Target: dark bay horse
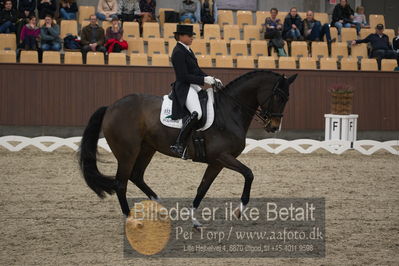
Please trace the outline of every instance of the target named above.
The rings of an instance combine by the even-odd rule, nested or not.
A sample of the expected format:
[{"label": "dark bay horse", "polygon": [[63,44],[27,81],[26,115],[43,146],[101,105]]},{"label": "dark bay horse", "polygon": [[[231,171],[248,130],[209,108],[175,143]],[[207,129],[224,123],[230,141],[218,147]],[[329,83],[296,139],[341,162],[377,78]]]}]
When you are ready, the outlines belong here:
[{"label": "dark bay horse", "polygon": [[[179,130],[162,125],[159,118],[162,98],[158,96],[133,94],[120,99],[110,106],[99,108],[91,117],[83,135],[80,147],[80,167],[87,185],[101,198],[108,194],[116,193],[123,213],[128,216],[130,211],[126,197],[127,183],[131,181],[151,199],[157,200],[158,196],[144,181],[144,173],[156,150],[168,156],[176,157],[170,150],[170,146],[175,143]],[[246,206],[249,201],[251,186],[254,177],[252,171],[246,166],[236,159],[245,148],[247,132],[254,115],[258,115],[265,123],[265,130],[272,133],[279,128],[283,111],[289,97],[289,87],[294,81],[297,75],[288,78],[282,75],[264,70],[257,70],[245,74],[231,82],[224,88],[215,93],[215,121],[211,127],[204,132],[207,161],[208,165],[198,189],[193,204],[193,209],[197,208],[214,180],[224,167],[241,173],[245,179],[240,206]],[[101,174],[97,167],[96,158],[97,144],[101,129],[109,146],[119,163],[115,179]],[[194,156],[193,146],[191,142],[188,147],[188,155]]]}]

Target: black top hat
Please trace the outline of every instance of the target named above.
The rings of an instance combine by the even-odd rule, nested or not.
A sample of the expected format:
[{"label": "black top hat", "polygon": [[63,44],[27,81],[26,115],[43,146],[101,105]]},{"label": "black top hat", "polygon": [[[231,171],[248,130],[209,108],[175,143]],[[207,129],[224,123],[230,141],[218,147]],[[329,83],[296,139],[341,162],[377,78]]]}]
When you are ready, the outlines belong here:
[{"label": "black top hat", "polygon": [[182,25],[178,24],[176,29],[176,33],[175,31],[174,34],[185,35],[189,35],[191,36],[196,34],[193,31],[193,26],[191,25]]}]

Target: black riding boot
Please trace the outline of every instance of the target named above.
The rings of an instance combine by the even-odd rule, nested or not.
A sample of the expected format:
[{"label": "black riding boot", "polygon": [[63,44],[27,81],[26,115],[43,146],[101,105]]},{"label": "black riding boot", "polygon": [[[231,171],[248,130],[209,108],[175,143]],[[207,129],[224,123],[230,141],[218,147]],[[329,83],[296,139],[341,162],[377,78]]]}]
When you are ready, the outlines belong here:
[{"label": "black riding boot", "polygon": [[187,144],[187,139],[194,128],[197,125],[198,121],[198,114],[197,112],[193,112],[184,122],[175,144],[170,147],[171,151],[183,159],[189,159],[185,156],[184,151]]}]

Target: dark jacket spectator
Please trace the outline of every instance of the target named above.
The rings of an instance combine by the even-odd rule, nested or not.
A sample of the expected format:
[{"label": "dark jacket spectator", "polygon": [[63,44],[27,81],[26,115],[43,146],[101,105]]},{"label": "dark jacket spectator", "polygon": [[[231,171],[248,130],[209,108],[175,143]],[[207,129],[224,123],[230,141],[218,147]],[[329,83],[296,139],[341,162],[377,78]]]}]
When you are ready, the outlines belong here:
[{"label": "dark jacket spectator", "polygon": [[156,1],[154,0],[140,0],[140,9],[143,17],[142,18],[142,22],[153,21],[155,20]]},{"label": "dark jacket spectator", "polygon": [[[19,1],[15,0],[11,0],[12,2],[12,9],[17,10],[18,8],[17,2]],[[4,9],[5,5],[5,2],[8,0],[0,0],[0,11]]]},{"label": "dark jacket spectator", "polygon": [[331,37],[330,30],[330,26],[327,24],[322,25],[320,21],[314,19],[314,15],[313,11],[309,11],[306,13],[306,17],[303,21],[304,29],[303,34],[306,40],[311,41],[322,41],[324,36],[326,36],[327,41],[330,43],[336,40],[332,40]]},{"label": "dark jacket spectator", "polygon": [[56,0],[38,0],[37,5],[37,7],[39,15],[39,19],[44,19],[47,14],[49,14],[53,17],[54,17],[57,7],[57,5]]},{"label": "dark jacket spectator", "polygon": [[78,11],[78,7],[76,2],[74,1],[76,0],[61,0],[60,3],[59,9],[60,17],[65,20],[76,20],[76,14]]},{"label": "dark jacket spectator", "polygon": [[26,19],[35,14],[36,4],[36,0],[19,0],[18,10],[19,12],[19,17],[25,19]]},{"label": "dark jacket spectator", "polygon": [[297,13],[297,12],[296,8],[291,8],[290,12],[286,17],[284,21],[283,32],[283,37],[286,39],[295,40],[299,40],[303,38],[302,36],[303,32],[303,23],[301,18]]},{"label": "dark jacket spectator", "polygon": [[378,24],[376,28],[376,33],[372,34],[371,34],[364,39],[362,40],[353,40],[351,45],[355,45],[361,43],[370,43],[372,48],[372,50],[370,56],[372,58],[377,58],[378,64],[380,68],[381,66],[381,60],[384,59],[395,59],[399,60],[398,56],[392,48],[391,43],[390,45],[389,37],[385,34],[383,33],[384,29],[384,27],[382,24]]},{"label": "dark jacket spectator", "polygon": [[399,34],[398,36],[394,38],[392,42],[393,44],[393,48],[399,55]]},{"label": "dark jacket spectator", "polygon": [[[354,11],[353,10],[350,6],[351,5],[347,4],[344,6],[340,3],[335,6],[332,17],[332,21],[331,25],[335,25],[336,22],[343,21],[343,23],[348,23],[352,22],[352,16],[354,15]],[[345,2],[347,1],[345,0],[344,0]]]},{"label": "dark jacket spectator", "polygon": [[17,11],[12,6],[12,2],[11,0],[7,0],[6,2],[5,0],[5,8],[1,11],[0,12],[0,33],[8,33],[15,32],[16,30],[15,24],[17,20]]},{"label": "dark jacket spectator", "polygon": [[[216,6],[216,2],[214,0],[212,6],[211,5],[209,1],[210,0],[206,0],[201,4],[200,5],[200,21],[204,24],[214,24],[216,20],[215,15],[215,10],[217,10]],[[195,15],[198,16],[198,14]]]},{"label": "dark jacket spectator", "polygon": [[47,51],[50,50],[55,51],[59,51],[61,48],[61,44],[59,35],[60,33],[59,27],[58,25],[53,23],[53,18],[49,15],[48,14],[45,18],[45,23],[42,27],[40,31],[41,39],[41,47],[43,51]]},{"label": "dark jacket spectator", "polygon": [[105,36],[104,29],[97,24],[97,18],[95,15],[91,15],[93,16],[90,16],[90,24],[84,27],[81,32],[81,43],[84,62],[86,62],[86,58],[87,52],[92,51],[99,51],[104,53],[105,54],[106,53],[106,49],[104,46],[105,40]]}]

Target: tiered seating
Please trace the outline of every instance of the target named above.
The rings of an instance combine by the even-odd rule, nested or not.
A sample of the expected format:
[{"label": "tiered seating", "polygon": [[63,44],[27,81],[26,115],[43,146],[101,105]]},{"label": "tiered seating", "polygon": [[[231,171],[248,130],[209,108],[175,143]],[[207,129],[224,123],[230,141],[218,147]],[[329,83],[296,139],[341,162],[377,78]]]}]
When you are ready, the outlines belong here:
[{"label": "tiered seating", "polygon": [[220,29],[219,25],[215,24],[205,24],[204,27],[204,39],[208,41],[211,40],[216,40],[221,39],[220,30]]},{"label": "tiered seating", "polygon": [[152,66],[169,66],[169,56],[165,54],[154,54],[152,57]]},{"label": "tiered seating", "polygon": [[154,39],[156,38],[152,39],[149,39],[148,42],[148,48],[147,52],[148,56],[152,56],[154,54],[165,54],[165,44],[163,39],[158,38]]},{"label": "tiered seating", "polygon": [[245,11],[239,10],[241,11],[237,11],[237,23],[241,30],[245,25],[253,25],[253,18],[252,11]]},{"label": "tiered seating", "polygon": [[296,69],[296,58],[292,57],[280,57],[279,60],[279,68],[284,69]]},{"label": "tiered seating", "polygon": [[0,50],[5,50],[3,49],[10,50],[16,50],[16,35],[14,34],[0,34]]},{"label": "tiered seating", "polygon": [[133,53],[131,54],[130,55],[130,65],[135,66],[147,66],[148,64],[148,58],[147,54],[142,54],[144,53],[139,54]]},{"label": "tiered seating", "polygon": [[164,23],[163,28],[163,38],[165,39],[174,38],[174,32],[176,31],[176,27],[177,23]]},{"label": "tiered seating", "polygon": [[88,51],[87,56],[86,64],[91,65],[104,65],[104,54],[101,52],[89,52]]},{"label": "tiered seating", "polygon": [[397,64],[397,60],[393,59],[383,59],[381,62],[381,71],[392,71],[398,66]]},{"label": "tiered seating", "polygon": [[160,31],[159,24],[157,23],[147,22],[143,24],[143,38],[144,40],[148,40],[152,38],[160,38]]},{"label": "tiered seating", "polygon": [[196,55],[207,55],[207,53],[206,40],[202,39],[194,39],[193,44],[192,42],[191,48]]},{"label": "tiered seating", "polygon": [[227,55],[219,55],[217,56],[216,57],[216,67],[223,68],[232,68],[233,66],[233,58],[231,56]]},{"label": "tiered seating", "polygon": [[226,41],[222,40],[211,40],[210,43],[210,54],[214,59],[216,56],[223,55],[227,55],[227,48]]},{"label": "tiered seating", "polygon": [[356,30],[355,28],[342,28],[341,31],[341,41],[343,42],[355,40],[357,39],[357,35]]},{"label": "tiered seating", "polygon": [[265,23],[265,19],[270,16],[270,12],[268,11],[256,11],[256,24],[260,29],[263,23],[264,24]]},{"label": "tiered seating", "polygon": [[258,26],[254,25],[245,25],[244,28],[244,40],[248,42],[249,43],[254,40],[259,40],[260,38],[260,34]]},{"label": "tiered seating", "polygon": [[[314,18],[319,21],[320,21],[322,25],[328,23],[326,24],[330,23],[329,18],[327,13],[325,13],[315,12],[314,14]],[[304,18],[305,20],[305,17]]]},{"label": "tiered seating", "polygon": [[168,48],[168,52],[169,56],[171,56],[174,48],[176,46],[177,42],[175,39],[171,39],[171,38],[167,40]]},{"label": "tiered seating", "polygon": [[311,57],[301,57],[299,60],[299,68],[301,69],[312,70],[316,70],[317,68],[317,66],[316,59]]},{"label": "tiered seating", "polygon": [[78,25],[76,20],[62,20],[61,23],[60,28],[61,26],[60,32],[60,36],[62,40],[67,34],[78,35]]},{"label": "tiered seating", "polygon": [[108,64],[111,65],[127,65],[126,56],[124,53],[110,53],[108,56]]},{"label": "tiered seating", "polygon": [[208,55],[198,55],[197,57],[198,63],[200,67],[210,67],[214,66],[212,64],[212,57]]},{"label": "tiered seating", "polygon": [[341,70],[345,70],[356,71],[358,70],[358,60],[355,58],[343,58],[341,61]]},{"label": "tiered seating", "polygon": [[165,11],[175,11],[174,9],[168,8],[159,8],[159,21],[162,27],[163,23],[164,25],[165,19]]},{"label": "tiered seating", "polygon": [[82,56],[81,52],[65,52],[64,57],[64,64],[83,64],[82,57]]},{"label": "tiered seating", "polygon": [[322,58],[324,57],[328,57],[329,53],[328,52],[328,48],[327,43],[323,42],[312,42],[312,57],[316,59]]},{"label": "tiered seating", "polygon": [[0,50],[0,63],[16,63],[16,52],[13,50]]},{"label": "tiered seating", "polygon": [[220,27],[230,24],[234,24],[233,13],[231,10],[218,10],[218,22]]},{"label": "tiered seating", "polygon": [[223,29],[224,35],[223,39],[228,43],[229,43],[233,40],[240,40],[240,30],[238,26],[239,25],[224,25]]},{"label": "tiered seating", "polygon": [[261,68],[272,69],[276,68],[275,58],[270,56],[262,56],[258,58],[258,68]]},{"label": "tiered seating", "polygon": [[233,40],[232,42],[231,40],[230,50],[230,54],[231,54],[233,58],[236,58],[238,56],[244,56],[248,55],[248,52],[247,45],[246,41],[240,40]]},{"label": "tiered seating", "polygon": [[240,68],[253,68],[255,67],[254,62],[254,58],[251,56],[238,56],[237,59],[237,67]]},{"label": "tiered seating", "polygon": [[124,22],[123,25],[124,34],[123,32],[124,38],[140,38],[140,34],[139,25],[137,22]]},{"label": "tiered seating", "polygon": [[251,43],[251,55],[256,58],[262,56],[268,56],[268,46],[267,41],[263,40],[253,40]]},{"label": "tiered seating", "polygon": [[83,21],[88,21],[90,19],[90,15],[96,14],[95,13],[95,7],[93,6],[79,6],[79,24],[82,24]]},{"label": "tiered seating", "polygon": [[385,20],[384,15],[370,14],[369,16],[369,20],[370,26],[371,28],[375,28],[378,24],[383,24],[385,27]]},{"label": "tiered seating", "polygon": [[367,44],[363,43],[359,44],[356,45],[352,46],[351,47],[351,56],[354,58],[368,58],[368,55]]},{"label": "tiered seating", "polygon": [[308,50],[308,46],[306,42],[294,41],[291,44],[291,56],[296,57],[307,57],[309,53]]},{"label": "tiered seating", "polygon": [[38,52],[36,51],[21,51],[20,59],[20,63],[29,63],[33,64],[38,63]]},{"label": "tiered seating", "polygon": [[61,64],[61,59],[60,52],[54,51],[45,51],[44,53],[43,51],[43,55],[42,62],[44,64]]},{"label": "tiered seating", "polygon": [[144,53],[144,43],[143,39],[139,38],[127,38],[126,40],[128,44],[128,54],[135,53]]},{"label": "tiered seating", "polygon": [[365,58],[361,60],[361,70],[364,71],[378,71],[378,66],[377,61],[378,60],[374,59]]},{"label": "tiered seating", "polygon": [[326,57],[320,59],[320,69],[323,70],[337,70],[337,62],[336,58],[332,58]]},{"label": "tiered seating", "polygon": [[337,58],[344,57],[348,57],[348,50],[347,45],[346,43],[342,43],[336,42],[337,43],[332,43],[331,48],[331,57]]}]

